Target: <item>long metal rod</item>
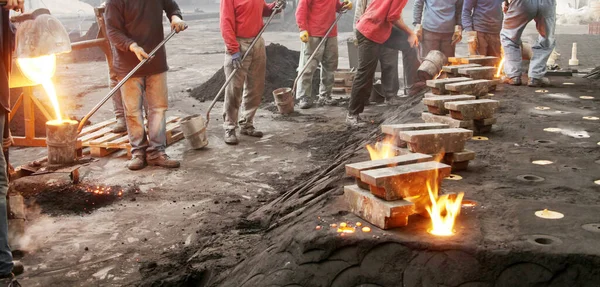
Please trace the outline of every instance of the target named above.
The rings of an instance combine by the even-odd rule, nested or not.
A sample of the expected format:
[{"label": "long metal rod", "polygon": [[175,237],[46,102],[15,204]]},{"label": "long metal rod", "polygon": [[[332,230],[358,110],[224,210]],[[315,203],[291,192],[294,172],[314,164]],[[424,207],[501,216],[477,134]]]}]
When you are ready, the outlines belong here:
[{"label": "long metal rod", "polygon": [[162,48],[177,32],[173,30],[170,34],[149,53],[147,58],[143,60],[133,69],[114,87],[111,90],[93,109],[80,121],[78,128],[78,134],[81,132],[85,124],[92,115],[96,112],[123,86],[125,82],[131,78],[144,64],[151,60],[161,47]]},{"label": "long metal rod", "polygon": [[[244,54],[241,61],[243,62],[254,46],[261,37],[261,36],[268,26],[273,18],[281,10],[281,6],[277,5],[270,16],[257,35],[253,40],[248,48]],[[208,125],[210,118],[210,113],[212,109],[220,97],[223,93],[225,89],[231,81],[236,73],[238,69],[234,69],[227,77],[225,82],[213,100],[208,108],[206,115],[206,125]]]},{"label": "long metal rod", "polygon": [[332,25],[331,25],[326,33],[322,38],[318,45],[309,58],[302,69],[298,74],[294,81],[294,83],[292,89],[292,94],[294,94],[297,84],[297,83],[301,76],[302,76],[312,60],[313,60],[317,52],[324,43],[326,39],[335,26],[342,16],[346,11],[347,10],[342,10],[336,18]]}]

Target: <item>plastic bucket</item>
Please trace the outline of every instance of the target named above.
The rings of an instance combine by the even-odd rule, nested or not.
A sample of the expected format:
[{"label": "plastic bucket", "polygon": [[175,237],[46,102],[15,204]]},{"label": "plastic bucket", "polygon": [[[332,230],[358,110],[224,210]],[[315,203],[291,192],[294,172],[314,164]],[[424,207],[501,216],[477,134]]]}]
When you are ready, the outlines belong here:
[{"label": "plastic bucket", "polygon": [[206,133],[206,123],[202,116],[198,115],[192,115],[185,118],[181,120],[180,125],[184,136],[187,140],[192,149],[200,149],[208,145],[208,141]]},{"label": "plastic bucket", "polygon": [[442,52],[435,50],[431,50],[428,54],[423,60],[418,70],[418,75],[419,79],[423,81],[432,79],[439,74],[443,66],[447,64],[448,60],[446,56]]},{"label": "plastic bucket", "polygon": [[292,89],[288,88],[280,88],[273,91],[273,94],[275,102],[280,113],[285,115],[286,114],[290,114],[294,112],[294,98],[292,93]]}]

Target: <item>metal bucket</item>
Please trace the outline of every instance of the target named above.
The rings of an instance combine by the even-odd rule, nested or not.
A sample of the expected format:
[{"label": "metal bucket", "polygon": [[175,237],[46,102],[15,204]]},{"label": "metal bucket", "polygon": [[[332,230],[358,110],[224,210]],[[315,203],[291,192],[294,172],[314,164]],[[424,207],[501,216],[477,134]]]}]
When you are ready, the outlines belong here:
[{"label": "metal bucket", "polygon": [[441,52],[436,50],[431,50],[428,54],[423,60],[418,70],[418,78],[422,81],[431,80],[439,74],[442,69],[442,67],[448,63],[448,59],[445,54]]},{"label": "metal bucket", "polygon": [[46,142],[48,154],[48,163],[52,165],[62,165],[74,163],[77,156],[77,152],[78,122],[73,120],[64,120],[62,121],[54,120],[46,122],[46,136],[47,134]]},{"label": "metal bucket", "polygon": [[180,123],[182,131],[184,136],[187,140],[192,149],[199,149],[203,148],[208,145],[208,141],[206,131],[206,123],[202,116],[198,115],[194,115],[183,118]]},{"label": "metal bucket", "polygon": [[290,114],[294,112],[294,97],[292,91],[292,89],[288,88],[280,88],[273,91],[273,94],[275,102],[280,113],[286,115],[286,114]]}]

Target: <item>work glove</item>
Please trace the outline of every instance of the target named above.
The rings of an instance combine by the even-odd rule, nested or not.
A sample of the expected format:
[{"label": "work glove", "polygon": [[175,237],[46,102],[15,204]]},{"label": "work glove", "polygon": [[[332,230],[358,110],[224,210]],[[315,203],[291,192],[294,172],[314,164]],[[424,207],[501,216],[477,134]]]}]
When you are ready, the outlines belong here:
[{"label": "work glove", "polygon": [[7,0],[7,1],[4,7],[7,10],[13,10],[17,12],[24,12],[24,0]]},{"label": "work glove", "polygon": [[282,11],[286,8],[287,2],[286,0],[278,0],[275,6],[273,6],[273,10],[277,10],[277,14],[278,13]]},{"label": "work glove", "polygon": [[177,16],[173,16],[171,22],[171,29],[178,33],[187,29],[188,27],[186,23],[180,18]]},{"label": "work glove", "polygon": [[235,52],[237,53],[232,54],[232,65],[234,69],[241,69],[242,67],[242,57],[240,52]]},{"label": "work glove", "polygon": [[300,34],[300,39],[303,43],[307,43],[309,39],[309,33],[306,31],[301,31]]},{"label": "work glove", "polygon": [[129,50],[135,54],[139,61],[142,61],[149,58],[149,56],[142,47],[141,47],[136,43],[134,43],[130,45]]},{"label": "work glove", "polygon": [[343,1],[342,11],[351,10],[352,10],[353,6],[352,2],[348,0],[344,0],[346,1]]},{"label": "work glove", "polygon": [[451,45],[454,46],[462,40],[462,26],[456,24],[454,33],[452,37],[452,41]]},{"label": "work glove", "polygon": [[476,55],[478,55],[478,44],[477,31],[468,31],[467,34],[468,38],[468,42],[469,52],[471,56]]},{"label": "work glove", "polygon": [[416,36],[418,40],[418,41],[422,41],[423,33],[422,27],[421,24],[416,24],[415,26],[414,33]]}]

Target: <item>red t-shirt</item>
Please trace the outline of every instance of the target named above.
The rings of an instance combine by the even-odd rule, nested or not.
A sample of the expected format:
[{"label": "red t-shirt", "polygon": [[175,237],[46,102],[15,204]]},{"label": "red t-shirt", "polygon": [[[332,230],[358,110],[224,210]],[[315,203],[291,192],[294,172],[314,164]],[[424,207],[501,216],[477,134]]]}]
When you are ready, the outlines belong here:
[{"label": "red t-shirt", "polygon": [[[301,31],[307,31],[311,37],[323,37],[336,18],[336,12],[341,10],[343,4],[338,0],[299,0],[296,12],[297,25]],[[333,37],[337,36],[337,25],[332,30],[328,37]]]},{"label": "red t-shirt", "polygon": [[262,17],[267,17],[271,15],[272,9],[276,3],[276,1],[268,5],[262,0],[221,0],[220,9],[220,27],[223,38],[229,54],[233,54],[239,51],[239,44],[236,38],[252,38],[258,35],[264,24]]},{"label": "red t-shirt", "polygon": [[393,22],[397,21],[401,16],[402,11],[406,5],[408,0],[373,0],[356,24],[356,29],[367,38],[374,42],[381,44],[388,40],[392,32]]}]

